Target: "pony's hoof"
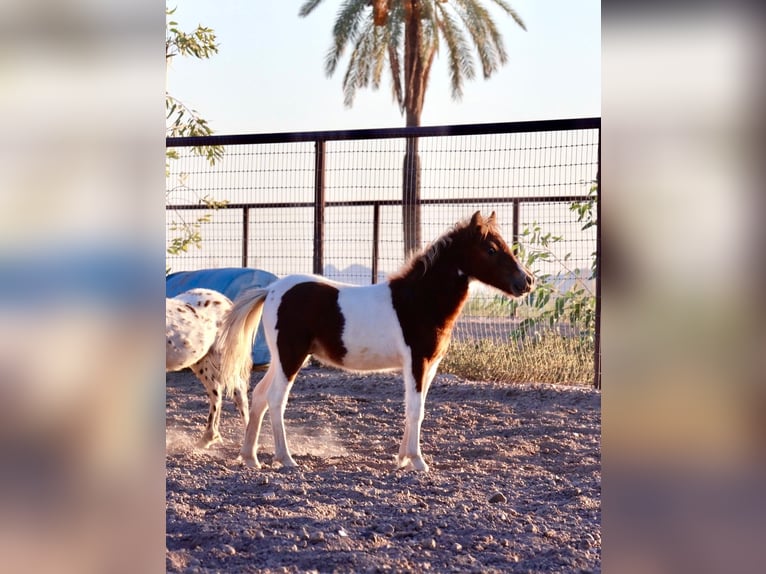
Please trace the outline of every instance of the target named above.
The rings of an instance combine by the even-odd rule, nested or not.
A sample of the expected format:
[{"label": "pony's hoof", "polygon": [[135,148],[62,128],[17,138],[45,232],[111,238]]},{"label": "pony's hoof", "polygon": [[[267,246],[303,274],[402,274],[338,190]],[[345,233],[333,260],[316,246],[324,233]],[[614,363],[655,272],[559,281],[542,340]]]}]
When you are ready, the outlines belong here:
[{"label": "pony's hoof", "polygon": [[196,444],[197,448],[204,449],[208,448],[217,443],[223,443],[222,435],[218,434],[211,437],[207,436],[204,436],[198,440]]},{"label": "pony's hoof", "polygon": [[282,469],[293,469],[298,467],[298,464],[291,458],[288,459],[284,461],[281,460],[275,461],[280,463]]},{"label": "pony's hoof", "polygon": [[251,468],[260,469],[261,465],[257,458],[240,455],[239,457],[239,461],[243,462],[246,466]]},{"label": "pony's hoof", "polygon": [[429,472],[429,465],[423,460],[421,456],[397,456],[397,466],[401,469],[412,470],[420,472]]}]

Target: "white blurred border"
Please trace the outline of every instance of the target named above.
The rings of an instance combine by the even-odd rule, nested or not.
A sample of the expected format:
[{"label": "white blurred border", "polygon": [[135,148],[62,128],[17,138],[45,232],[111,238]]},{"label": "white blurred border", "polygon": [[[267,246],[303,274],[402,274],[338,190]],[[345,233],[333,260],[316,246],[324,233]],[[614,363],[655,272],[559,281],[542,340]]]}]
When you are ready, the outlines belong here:
[{"label": "white blurred border", "polygon": [[604,5],[602,34],[603,64],[602,212],[604,245],[603,354],[603,512],[604,568],[612,572],[677,572],[754,571],[760,564],[760,543],[765,533],[763,430],[766,393],[764,386],[764,318],[763,195],[763,10],[749,3],[709,3]]},{"label": "white blurred border", "polygon": [[153,1],[10,1],[0,5],[0,275],[0,393],[5,413],[0,424],[0,551],[6,571],[45,572],[161,571],[164,567],[164,416],[161,326],[164,261],[164,6]]}]

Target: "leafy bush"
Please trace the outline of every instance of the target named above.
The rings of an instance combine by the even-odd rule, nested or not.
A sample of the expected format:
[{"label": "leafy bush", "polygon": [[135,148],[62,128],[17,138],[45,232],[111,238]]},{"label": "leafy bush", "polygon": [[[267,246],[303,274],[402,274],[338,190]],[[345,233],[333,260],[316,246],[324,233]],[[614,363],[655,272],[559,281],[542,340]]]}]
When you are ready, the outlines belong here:
[{"label": "leafy bush", "polygon": [[[550,247],[564,238],[546,232],[536,222],[524,229],[520,236],[522,245],[515,246],[517,257],[536,277],[536,288],[522,300],[510,300],[504,297],[470,299],[465,314],[476,317],[515,317],[514,326],[504,340],[484,339],[453,341],[442,365],[442,370],[470,378],[483,380],[528,381],[587,384],[593,380],[596,316],[596,297],[589,284],[596,276],[596,252],[592,253],[590,271],[568,268],[571,252],[556,261],[571,273],[575,283],[564,292],[551,274],[540,273],[540,262],[552,262],[557,259]],[[597,224],[595,207],[598,199],[596,185],[592,184],[586,199],[570,204],[570,210],[576,213],[583,231]]]}]

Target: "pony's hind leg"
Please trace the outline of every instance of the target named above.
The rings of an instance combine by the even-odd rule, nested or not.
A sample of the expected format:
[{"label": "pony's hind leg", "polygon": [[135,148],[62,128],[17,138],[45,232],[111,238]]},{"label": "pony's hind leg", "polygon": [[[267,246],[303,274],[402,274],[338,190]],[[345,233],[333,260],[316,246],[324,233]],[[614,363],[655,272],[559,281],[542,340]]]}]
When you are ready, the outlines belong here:
[{"label": "pony's hind leg", "polygon": [[260,468],[260,464],[257,458],[258,441],[263,417],[268,407],[267,393],[274,377],[275,363],[272,362],[263,378],[253,389],[251,405],[248,418],[244,440],[240,452],[241,459],[249,466],[256,468]]},{"label": "pony's hind leg", "polygon": [[275,453],[274,454],[274,460],[281,463],[284,467],[291,468],[297,466],[290,453],[287,444],[284,423],[284,416],[289,394],[291,388],[297,372],[288,379],[280,367],[277,367],[277,371],[273,381],[268,391],[268,399],[273,435]]}]

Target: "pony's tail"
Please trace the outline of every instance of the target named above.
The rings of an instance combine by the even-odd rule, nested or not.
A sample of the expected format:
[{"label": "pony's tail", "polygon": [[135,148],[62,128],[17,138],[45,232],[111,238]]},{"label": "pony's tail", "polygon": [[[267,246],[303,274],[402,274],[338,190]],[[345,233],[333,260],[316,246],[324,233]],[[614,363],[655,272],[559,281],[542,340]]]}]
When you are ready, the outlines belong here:
[{"label": "pony's tail", "polygon": [[252,366],[252,350],[256,330],[260,322],[263,310],[263,306],[268,290],[264,289],[252,289],[247,291],[235,301],[222,326],[216,345],[220,358],[220,375],[227,397],[244,381],[246,389],[250,377]]}]

